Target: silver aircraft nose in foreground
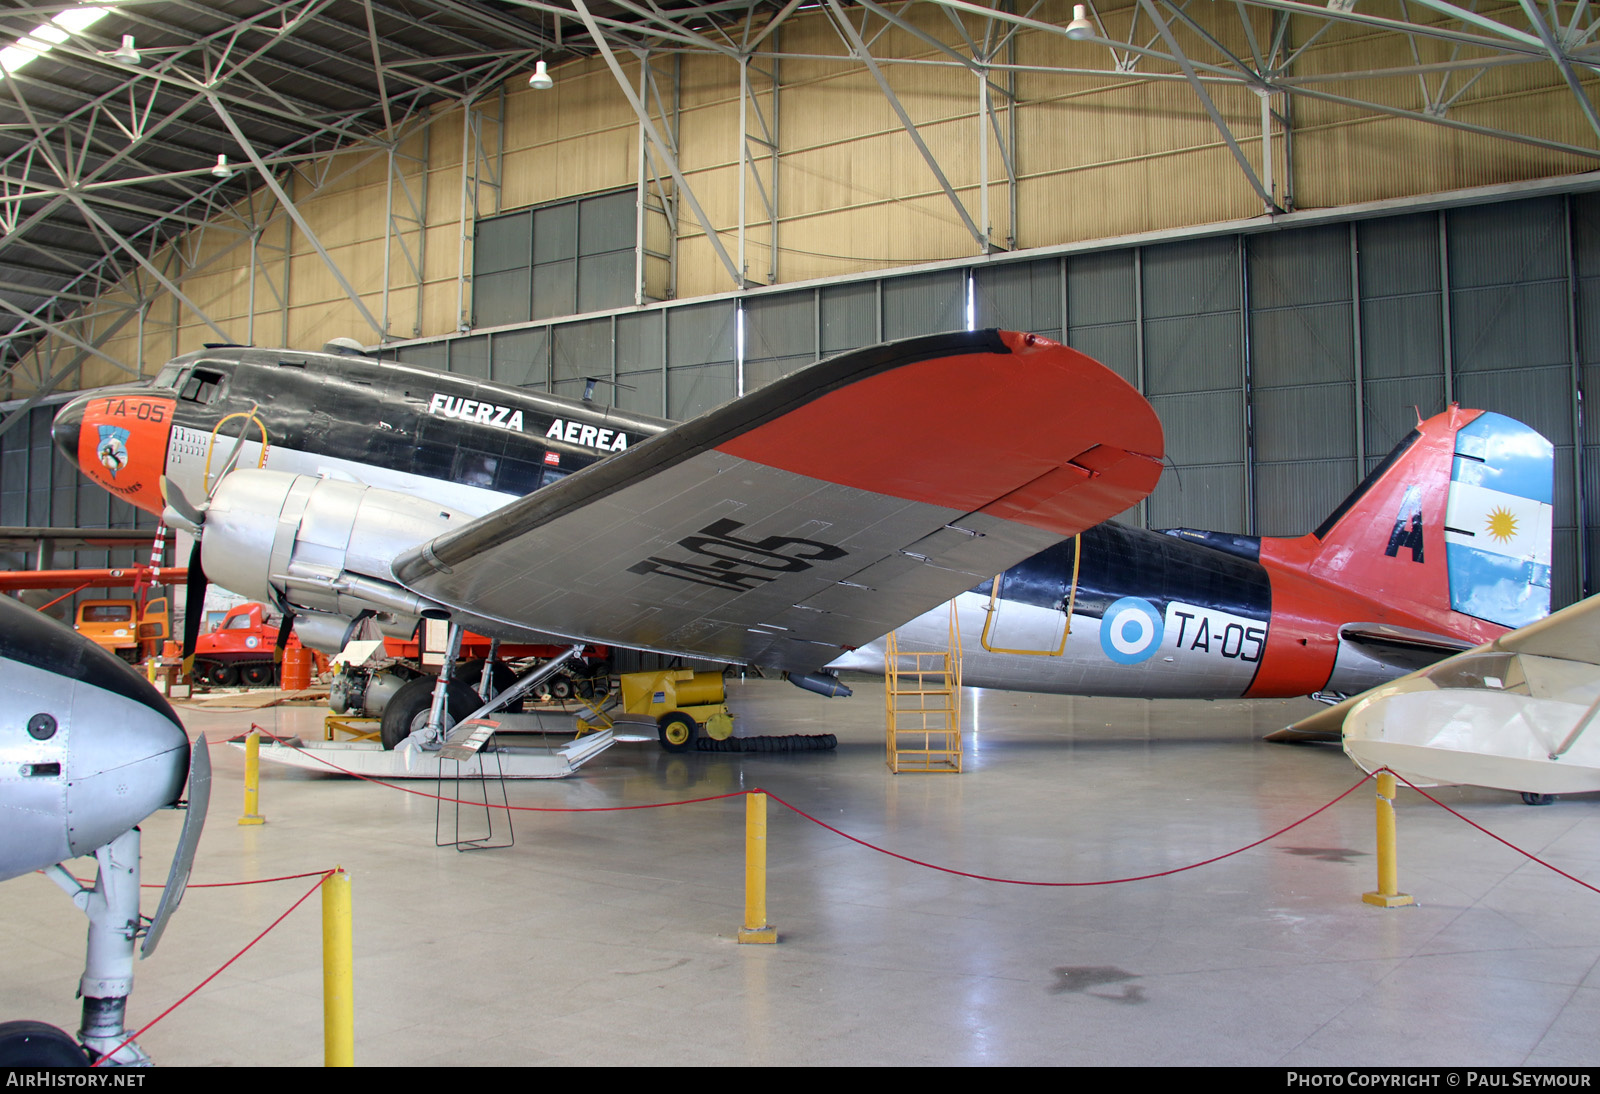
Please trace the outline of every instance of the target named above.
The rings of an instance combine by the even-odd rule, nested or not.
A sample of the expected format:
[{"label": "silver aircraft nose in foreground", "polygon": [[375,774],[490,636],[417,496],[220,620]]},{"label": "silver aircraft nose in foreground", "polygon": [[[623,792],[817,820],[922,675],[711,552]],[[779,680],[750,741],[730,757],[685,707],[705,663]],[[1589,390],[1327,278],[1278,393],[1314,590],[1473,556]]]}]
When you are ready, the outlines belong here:
[{"label": "silver aircraft nose in foreground", "polygon": [[[90,919],[87,966],[80,984],[84,1022],[77,1041],[53,1027],[29,1021],[0,1023],[0,1066],[83,1065],[116,1050],[106,1063],[147,1064],[149,1059],[132,1041],[124,1046],[123,1013],[131,986],[135,941],[143,937],[143,955],[151,953],[187,882],[209,791],[209,767],[203,738],[192,747],[173,709],[141,676],[109,652],[8,597],[0,596],[0,881],[43,869]],[[139,912],[139,823],[158,808],[179,807],[187,776],[190,808],[168,882],[155,915],[147,921]],[[61,862],[92,853],[100,867],[93,886],[80,885]]]}]

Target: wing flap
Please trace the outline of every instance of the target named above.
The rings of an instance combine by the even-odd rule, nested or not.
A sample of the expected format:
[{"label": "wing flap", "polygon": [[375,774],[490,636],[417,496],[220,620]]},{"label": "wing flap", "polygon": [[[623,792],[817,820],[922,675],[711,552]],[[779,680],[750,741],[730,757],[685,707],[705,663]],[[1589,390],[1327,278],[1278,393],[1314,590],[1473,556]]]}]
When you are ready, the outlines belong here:
[{"label": "wing flap", "polygon": [[[452,610],[469,626],[479,621],[595,642],[806,671],[874,638],[1032,554],[1128,507],[1151,490],[1160,472],[1161,428],[1148,404],[1115,374],[1073,350],[1031,336],[975,332],[922,338],[845,355],[802,370],[401,556],[393,568],[401,583]],[[1032,413],[1039,408],[1072,407],[1072,413]]]}]

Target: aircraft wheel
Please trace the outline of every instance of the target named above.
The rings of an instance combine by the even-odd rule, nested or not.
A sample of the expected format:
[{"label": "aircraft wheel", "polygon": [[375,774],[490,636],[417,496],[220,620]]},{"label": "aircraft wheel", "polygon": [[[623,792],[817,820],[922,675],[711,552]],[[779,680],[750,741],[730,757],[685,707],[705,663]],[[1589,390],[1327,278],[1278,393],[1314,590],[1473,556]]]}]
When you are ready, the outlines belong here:
[{"label": "aircraft wheel", "polygon": [[[516,673],[509,665],[502,661],[494,661],[491,671],[491,680],[496,695],[501,694],[516,681]],[[483,664],[483,660],[474,660],[459,664],[454,677],[468,686],[475,692],[481,679]],[[524,709],[524,699],[520,697],[502,709],[508,713],[517,713]]]},{"label": "aircraft wheel", "polygon": [[[436,679],[431,676],[420,676],[404,684],[394,695],[385,706],[380,725],[380,738],[384,749],[393,749],[405,740],[414,730],[424,724],[430,710]],[[446,730],[481,705],[474,689],[454,679],[448,686],[444,721]]]},{"label": "aircraft wheel", "polygon": [[673,711],[661,716],[658,722],[658,733],[661,745],[668,752],[680,753],[693,750],[698,733],[698,726],[691,717],[680,711]]},{"label": "aircraft wheel", "polygon": [[1525,804],[1531,806],[1543,806],[1552,804],[1555,799],[1555,795],[1534,793],[1528,792],[1521,792],[1521,798]]},{"label": "aircraft wheel", "polygon": [[0,1023],[0,1067],[15,1068],[56,1067],[88,1067],[91,1062],[86,1052],[64,1031],[42,1022],[27,1020],[16,1020]]},{"label": "aircraft wheel", "polygon": [[245,666],[241,672],[245,683],[251,686],[262,686],[274,683],[274,666],[269,663],[258,663]]},{"label": "aircraft wheel", "polygon": [[238,676],[234,666],[222,663],[213,662],[206,665],[202,671],[202,677],[205,683],[215,687],[231,687],[237,683]]},{"label": "aircraft wheel", "polygon": [[549,682],[549,688],[552,698],[564,702],[571,699],[575,693],[575,686],[571,678],[563,675],[558,675]]}]

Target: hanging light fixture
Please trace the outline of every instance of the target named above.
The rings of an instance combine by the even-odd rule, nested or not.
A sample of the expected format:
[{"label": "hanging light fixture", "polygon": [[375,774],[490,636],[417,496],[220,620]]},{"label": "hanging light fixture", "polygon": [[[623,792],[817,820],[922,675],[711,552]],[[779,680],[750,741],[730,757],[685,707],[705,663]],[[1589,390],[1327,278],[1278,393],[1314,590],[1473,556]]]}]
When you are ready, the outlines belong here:
[{"label": "hanging light fixture", "polygon": [[220,179],[227,179],[232,177],[234,173],[233,169],[228,163],[226,154],[219,154],[216,163],[210,171],[212,175]]},{"label": "hanging light fixture", "polygon": [[1087,4],[1075,4],[1073,8],[1074,19],[1068,24],[1065,32],[1068,37],[1075,40],[1080,40],[1094,36],[1095,32],[1094,26],[1087,17]]},{"label": "hanging light fixture", "polygon": [[138,50],[135,46],[135,39],[133,35],[124,34],[121,38],[121,46],[107,55],[112,59],[120,63],[132,66],[140,65],[142,59]]},{"label": "hanging light fixture", "polygon": [[553,86],[553,80],[548,72],[546,62],[542,59],[536,62],[535,70],[529,79],[529,87],[540,90],[550,90]]}]

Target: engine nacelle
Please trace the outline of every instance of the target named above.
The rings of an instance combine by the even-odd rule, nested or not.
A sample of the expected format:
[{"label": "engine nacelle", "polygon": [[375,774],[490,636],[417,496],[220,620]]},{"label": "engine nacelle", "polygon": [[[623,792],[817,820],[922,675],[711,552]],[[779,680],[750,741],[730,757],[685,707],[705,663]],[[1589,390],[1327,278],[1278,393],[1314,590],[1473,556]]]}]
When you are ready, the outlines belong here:
[{"label": "engine nacelle", "polygon": [[203,526],[203,568],[211,581],[235,593],[260,600],[286,603],[299,611],[349,620],[364,610],[376,613],[386,629],[409,635],[419,617],[438,606],[406,590],[392,579],[390,564],[395,555],[470,521],[471,516],[426,500],[352,482],[257,469],[241,469],[227,475],[211,499]]}]

